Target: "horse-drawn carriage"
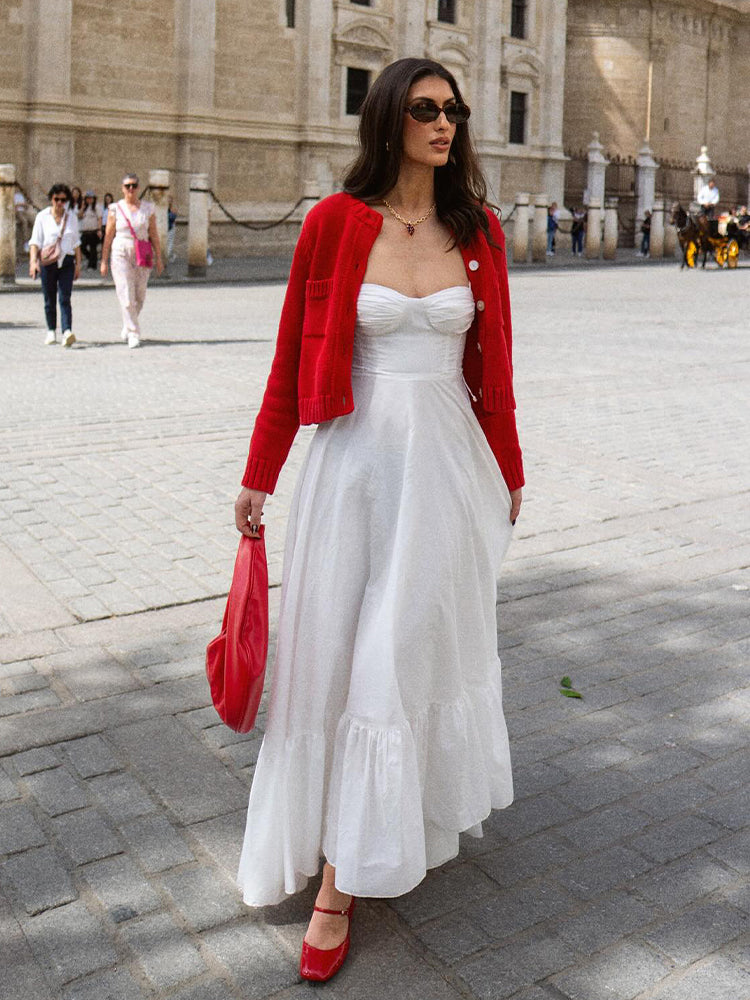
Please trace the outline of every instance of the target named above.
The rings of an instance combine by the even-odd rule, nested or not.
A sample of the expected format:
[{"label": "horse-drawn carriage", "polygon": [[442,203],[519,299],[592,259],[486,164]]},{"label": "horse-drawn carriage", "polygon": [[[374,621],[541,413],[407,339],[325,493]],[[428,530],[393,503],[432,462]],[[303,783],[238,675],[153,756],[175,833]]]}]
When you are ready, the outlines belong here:
[{"label": "horse-drawn carriage", "polygon": [[681,205],[675,204],[672,211],[671,222],[677,228],[679,241],[683,254],[682,266],[695,267],[699,256],[703,256],[702,266],[705,267],[708,255],[712,254],[718,266],[733,269],[738,266],[741,245],[747,246],[748,233],[740,229],[737,221],[728,216],[713,220],[700,213],[694,214],[685,210]]}]

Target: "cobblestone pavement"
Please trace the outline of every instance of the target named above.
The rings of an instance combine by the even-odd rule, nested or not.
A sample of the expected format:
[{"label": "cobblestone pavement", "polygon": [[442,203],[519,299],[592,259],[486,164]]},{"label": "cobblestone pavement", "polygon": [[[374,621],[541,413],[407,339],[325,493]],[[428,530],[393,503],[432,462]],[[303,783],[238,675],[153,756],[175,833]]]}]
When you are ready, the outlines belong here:
[{"label": "cobblestone pavement", "polygon": [[[747,423],[750,271],[685,273],[673,268],[622,268],[592,271],[513,274],[519,419],[530,485],[501,583],[499,632],[517,789],[516,803],[487,820],[484,840],[464,842],[460,856],[400,900],[363,902],[354,919],[352,957],[325,993],[334,1000],[448,1000],[748,1000],[750,996],[750,676],[750,519]],[[203,679],[203,648],[218,627],[236,543],[231,507],[272,350],[281,286],[152,287],[143,316],[146,344],[132,353],[121,344],[113,290],[80,290],[74,297],[76,348],[43,347],[41,294],[0,295],[3,354],[0,509],[2,597],[0,627],[0,991],[4,1000],[287,1000],[309,995],[295,968],[314,887],[277,908],[248,912],[233,887],[248,789],[262,729],[240,737],[218,724]],[[285,511],[308,433],[301,434],[267,513],[272,582],[278,583]],[[567,673],[584,699],[563,698],[558,681]]]}]

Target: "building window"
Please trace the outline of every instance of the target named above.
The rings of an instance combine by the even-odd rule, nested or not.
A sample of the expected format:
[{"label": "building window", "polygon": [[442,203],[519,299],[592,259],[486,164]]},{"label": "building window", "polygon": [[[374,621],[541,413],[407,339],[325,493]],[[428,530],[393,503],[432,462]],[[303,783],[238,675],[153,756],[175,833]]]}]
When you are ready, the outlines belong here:
[{"label": "building window", "polygon": [[527,4],[526,0],[512,0],[511,15],[511,36],[518,38],[526,38],[526,12]]},{"label": "building window", "polygon": [[368,92],[370,81],[370,71],[358,68],[347,67],[346,90],[346,114],[351,115],[355,115],[359,113],[361,105]]},{"label": "building window", "polygon": [[455,0],[438,0],[437,21],[454,24],[456,23],[456,4]]},{"label": "building window", "polygon": [[526,129],[527,97],[526,93],[513,91],[511,94],[509,143],[520,144],[524,144],[526,140]]},{"label": "building window", "polygon": [[286,0],[286,20],[288,28],[294,28],[295,24],[296,4],[295,0]]},{"label": "building window", "polygon": [[350,0],[350,2],[357,5],[366,6],[371,6],[371,0]]}]

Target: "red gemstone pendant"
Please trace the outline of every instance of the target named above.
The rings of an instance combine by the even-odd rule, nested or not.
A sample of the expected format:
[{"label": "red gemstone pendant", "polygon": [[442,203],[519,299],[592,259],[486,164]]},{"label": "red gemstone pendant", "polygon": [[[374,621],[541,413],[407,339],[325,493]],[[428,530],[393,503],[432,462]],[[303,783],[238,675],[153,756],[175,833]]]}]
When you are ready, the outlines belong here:
[{"label": "red gemstone pendant", "polygon": [[407,232],[410,236],[414,236],[415,228],[413,224],[409,222],[406,226]]}]

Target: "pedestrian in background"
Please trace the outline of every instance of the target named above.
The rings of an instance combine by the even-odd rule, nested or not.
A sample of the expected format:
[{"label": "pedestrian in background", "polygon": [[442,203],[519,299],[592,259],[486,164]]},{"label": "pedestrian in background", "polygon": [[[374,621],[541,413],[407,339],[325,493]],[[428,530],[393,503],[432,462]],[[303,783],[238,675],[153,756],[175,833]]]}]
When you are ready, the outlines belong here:
[{"label": "pedestrian in background", "polygon": [[581,207],[577,207],[572,210],[571,239],[571,247],[574,255],[579,256],[583,256],[583,243],[585,231],[586,215],[585,211]]},{"label": "pedestrian in background", "polygon": [[88,190],[85,194],[82,208],[78,211],[79,226],[81,234],[81,245],[82,251],[87,260],[88,269],[96,270],[98,261],[98,247],[102,237],[101,209],[97,205],[97,199],[94,191]]},{"label": "pedestrian in background", "polygon": [[71,299],[73,282],[80,276],[81,251],[77,213],[73,208],[71,191],[65,184],[57,183],[49,189],[50,206],[40,211],[36,216],[29,244],[30,257],[29,272],[32,279],[41,274],[47,332],[45,344],[56,344],[57,300],[59,296],[63,347],[70,347],[76,339],[72,331],[72,310]]},{"label": "pedestrian in background", "polygon": [[74,185],[70,190],[71,197],[70,204],[70,208],[77,213],[83,208],[83,199],[81,189]]},{"label": "pedestrian in background", "polygon": [[715,211],[720,199],[720,192],[713,177],[699,189],[698,200],[703,215],[711,221],[714,217]]},{"label": "pedestrian in background", "polygon": [[106,227],[107,220],[110,206],[114,201],[113,195],[109,192],[104,195],[102,207],[102,217],[101,221],[103,231]]},{"label": "pedestrian in background", "polygon": [[413,889],[431,869],[458,855],[460,831],[478,836],[491,809],[509,806],[513,792],[497,647],[497,575],[521,505],[522,465],[515,422],[511,362],[511,319],[503,229],[486,202],[486,185],[468,128],[469,112],[453,74],[431,59],[406,58],[383,69],[361,108],[358,155],[339,193],[323,200],[306,215],[292,266],[271,373],[254,429],[235,515],[237,529],[252,539],[257,534],[266,493],[273,491],[299,424],[318,423],[292,502],[285,553],[278,646],[264,739],[254,776],[238,880],[250,906],[274,904],[302,888],[325,858],[322,883],[302,948],[300,975],[315,982],[331,979],[346,958],[354,896],[397,897]]},{"label": "pedestrian in background", "polygon": [[176,259],[174,250],[174,246],[176,229],[176,221],[177,215],[173,208],[173,201],[170,197],[168,204],[167,218],[168,224],[168,234],[167,257],[168,261],[172,263]]},{"label": "pedestrian in background", "polygon": [[144,304],[151,266],[138,263],[136,241],[150,242],[157,274],[161,274],[163,266],[153,202],[138,199],[139,180],[136,174],[126,174],[122,182],[123,198],[109,207],[107,223],[102,253],[101,274],[106,277],[111,254],[111,270],[122,314],[121,338],[131,349],[139,347],[141,342],[141,331],[139,317]]},{"label": "pedestrian in background", "polygon": [[640,249],[637,256],[648,257],[650,253],[650,237],[652,218],[652,211],[646,210],[640,229],[642,236]]},{"label": "pedestrian in background", "polygon": [[556,202],[554,202],[548,207],[547,230],[547,255],[555,255],[555,238],[559,223],[559,210]]}]

